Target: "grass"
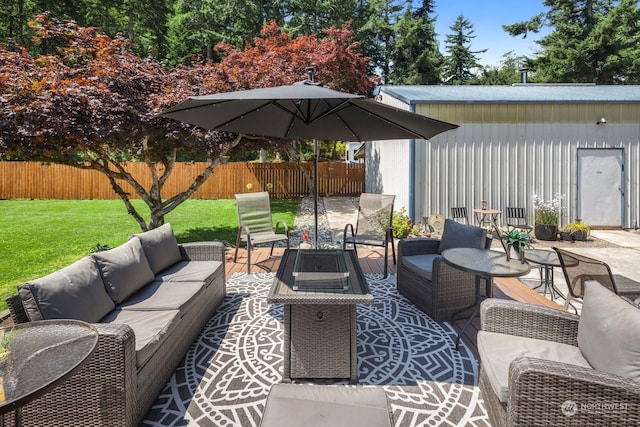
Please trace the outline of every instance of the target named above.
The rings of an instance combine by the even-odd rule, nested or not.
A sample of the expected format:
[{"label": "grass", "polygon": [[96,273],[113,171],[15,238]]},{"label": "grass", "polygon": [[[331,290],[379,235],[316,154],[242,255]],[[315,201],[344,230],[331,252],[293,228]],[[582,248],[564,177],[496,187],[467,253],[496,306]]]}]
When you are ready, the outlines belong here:
[{"label": "grass", "polygon": [[[78,260],[89,253],[97,244],[115,247],[125,242],[130,235],[142,231],[136,221],[129,216],[121,200],[0,200],[0,308],[0,312],[6,309],[5,298],[16,292],[16,285],[51,273]],[[237,217],[235,200],[200,200],[192,199],[186,201],[165,217],[165,222],[171,223],[178,242],[221,240],[235,245],[237,229]],[[271,200],[274,221],[284,220],[292,228],[299,200]],[[142,213],[145,209],[144,201],[134,200],[134,204]]]}]

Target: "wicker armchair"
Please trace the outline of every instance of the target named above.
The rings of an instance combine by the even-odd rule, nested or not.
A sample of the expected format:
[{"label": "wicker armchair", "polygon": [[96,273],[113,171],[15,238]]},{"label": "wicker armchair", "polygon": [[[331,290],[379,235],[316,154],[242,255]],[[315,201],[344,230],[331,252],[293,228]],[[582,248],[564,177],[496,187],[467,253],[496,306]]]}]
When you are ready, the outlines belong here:
[{"label": "wicker armchair", "polygon": [[[447,321],[452,321],[455,314],[457,318],[469,317],[477,306],[475,302],[475,275],[470,273],[459,270],[445,263],[440,256],[440,252],[445,248],[440,244],[447,241],[446,247],[483,247],[487,249],[491,247],[491,237],[488,237],[485,230],[475,226],[460,224],[450,219],[446,219],[442,239],[422,238],[414,238],[402,239],[398,244],[397,287],[398,291],[407,298],[421,310],[438,322]],[[474,238],[463,238],[465,232],[475,234]]]},{"label": "wicker armchair", "polygon": [[[539,426],[562,425],[589,426],[618,425],[640,425],[640,383],[636,380],[587,366],[572,364],[544,357],[543,342],[552,342],[561,347],[560,356],[574,352],[581,354],[578,346],[579,316],[565,311],[547,307],[500,299],[487,299],[481,303],[481,330],[478,335],[478,346],[481,362],[479,386],[491,424],[495,426]],[[515,340],[533,339],[523,357],[517,357],[509,363],[509,350],[505,351],[495,345],[495,339],[488,339],[486,333],[502,334],[515,339],[501,343],[507,346],[519,346]],[[490,359],[497,360],[496,364],[507,364],[508,375],[506,395],[500,395],[491,379],[496,370]]]}]

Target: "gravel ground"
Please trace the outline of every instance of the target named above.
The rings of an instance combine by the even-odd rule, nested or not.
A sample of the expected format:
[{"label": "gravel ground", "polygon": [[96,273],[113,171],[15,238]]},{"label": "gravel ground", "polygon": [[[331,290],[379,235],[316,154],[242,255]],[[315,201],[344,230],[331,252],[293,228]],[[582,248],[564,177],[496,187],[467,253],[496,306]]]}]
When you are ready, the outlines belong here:
[{"label": "gravel ground", "polygon": [[[290,247],[297,247],[301,239],[303,229],[307,229],[309,233],[309,239],[313,241],[314,226],[315,228],[314,217],[314,198],[311,196],[307,196],[300,201],[293,228],[290,232]],[[319,246],[322,248],[332,248],[341,247],[340,242],[334,241],[332,235],[332,231],[327,219],[323,198],[318,196],[318,224]],[[355,197],[351,200],[354,206],[358,206],[359,197]]]}]

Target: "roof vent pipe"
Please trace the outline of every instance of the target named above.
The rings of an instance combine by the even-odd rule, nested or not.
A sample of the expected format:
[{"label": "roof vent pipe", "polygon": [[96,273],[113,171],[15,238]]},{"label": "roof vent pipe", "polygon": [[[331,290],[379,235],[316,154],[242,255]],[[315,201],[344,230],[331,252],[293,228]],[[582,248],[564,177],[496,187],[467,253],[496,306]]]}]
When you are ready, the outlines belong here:
[{"label": "roof vent pipe", "polygon": [[524,68],[519,70],[521,75],[521,82],[522,84],[526,84],[527,82],[527,74],[529,70],[526,68]]}]

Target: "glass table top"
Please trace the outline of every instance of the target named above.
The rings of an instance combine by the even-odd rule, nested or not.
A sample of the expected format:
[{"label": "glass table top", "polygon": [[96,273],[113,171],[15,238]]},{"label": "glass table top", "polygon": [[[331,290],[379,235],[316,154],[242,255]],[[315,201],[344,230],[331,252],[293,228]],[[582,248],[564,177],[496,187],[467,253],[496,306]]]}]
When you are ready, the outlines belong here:
[{"label": "glass table top", "polygon": [[87,323],[73,320],[47,320],[20,324],[12,327],[0,329],[0,340],[4,356],[0,360],[0,413],[5,413],[15,409],[42,394],[74,373],[93,352],[96,346],[98,335],[96,330]]}]

